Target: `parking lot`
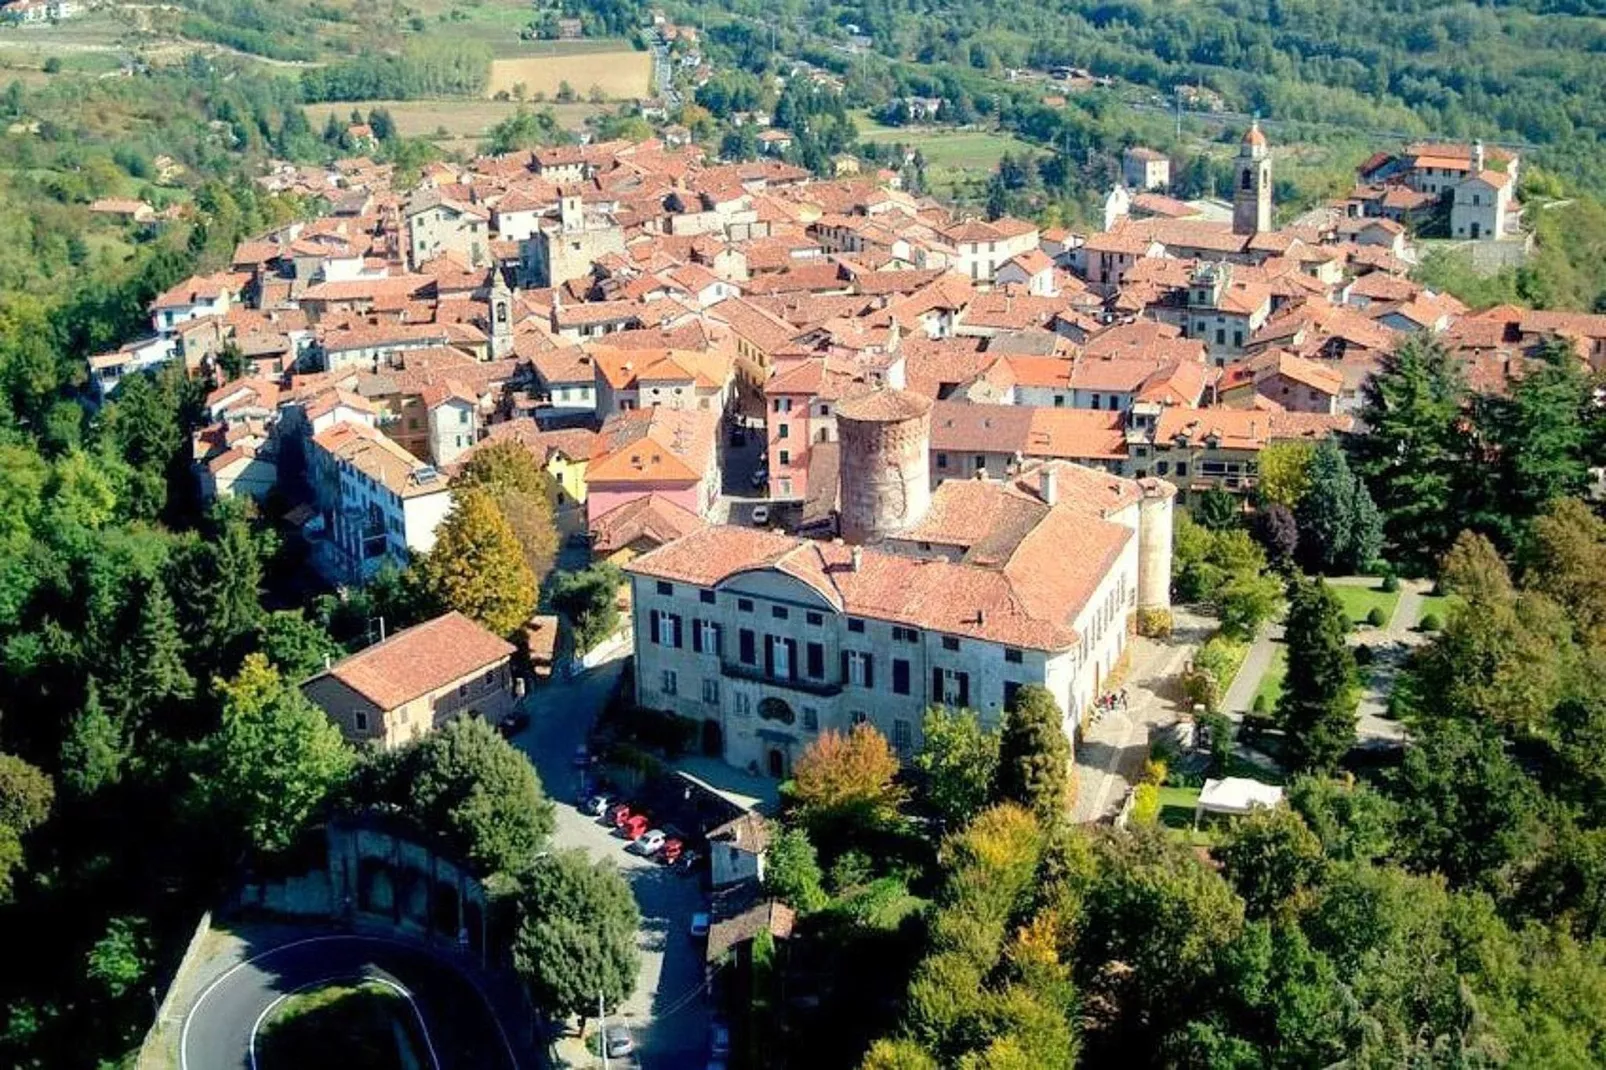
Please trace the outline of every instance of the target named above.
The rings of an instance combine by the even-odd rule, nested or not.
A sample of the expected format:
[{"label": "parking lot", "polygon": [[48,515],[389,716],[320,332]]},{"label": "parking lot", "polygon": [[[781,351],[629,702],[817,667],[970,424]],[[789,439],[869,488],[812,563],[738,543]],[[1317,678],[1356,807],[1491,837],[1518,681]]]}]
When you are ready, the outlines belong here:
[{"label": "parking lot", "polygon": [[703,943],[688,935],[693,913],[707,909],[701,882],[681,867],[670,869],[626,849],[626,842],[610,827],[576,807],[583,776],[572,760],[618,677],[621,662],[615,660],[573,679],[556,680],[533,692],[528,702],[532,723],[513,740],[533,759],[547,793],[558,803],[553,844],[560,848],[583,848],[594,857],[616,862],[635,895],[643,919],[638,938],[642,961],[636,993],[620,1009],[619,1019],[631,1027],[636,1039],[641,1065],[646,1070],[700,1068],[706,1065],[709,1010],[703,995]]}]

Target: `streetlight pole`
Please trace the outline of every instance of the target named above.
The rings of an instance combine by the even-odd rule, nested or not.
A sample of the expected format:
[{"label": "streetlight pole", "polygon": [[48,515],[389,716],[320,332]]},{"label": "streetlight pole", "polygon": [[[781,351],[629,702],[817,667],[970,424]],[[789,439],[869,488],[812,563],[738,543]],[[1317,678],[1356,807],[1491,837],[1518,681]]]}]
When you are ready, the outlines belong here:
[{"label": "streetlight pole", "polygon": [[605,1026],[605,1007],[603,995],[599,992],[598,998],[599,1044],[601,1053],[603,1070],[608,1070],[608,1041]]}]

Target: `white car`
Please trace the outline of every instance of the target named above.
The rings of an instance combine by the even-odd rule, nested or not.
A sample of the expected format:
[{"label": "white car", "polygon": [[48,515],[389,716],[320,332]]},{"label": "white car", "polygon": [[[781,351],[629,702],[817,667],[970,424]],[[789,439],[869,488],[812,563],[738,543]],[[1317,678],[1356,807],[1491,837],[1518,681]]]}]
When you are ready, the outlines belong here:
[{"label": "white car", "polygon": [[698,939],[707,938],[710,929],[711,921],[709,913],[705,912],[695,912],[692,917],[689,927],[689,935],[693,938]]},{"label": "white car", "polygon": [[643,834],[635,843],[635,848],[640,855],[647,856],[654,854],[662,848],[667,838],[665,833],[658,829],[652,829]]},{"label": "white car", "polygon": [[753,510],[751,516],[753,526],[762,526],[767,524],[770,518],[770,508],[766,505],[758,505]]},{"label": "white car", "polygon": [[613,800],[604,794],[593,794],[585,801],[582,808],[585,813],[595,817],[601,817],[607,812]]}]

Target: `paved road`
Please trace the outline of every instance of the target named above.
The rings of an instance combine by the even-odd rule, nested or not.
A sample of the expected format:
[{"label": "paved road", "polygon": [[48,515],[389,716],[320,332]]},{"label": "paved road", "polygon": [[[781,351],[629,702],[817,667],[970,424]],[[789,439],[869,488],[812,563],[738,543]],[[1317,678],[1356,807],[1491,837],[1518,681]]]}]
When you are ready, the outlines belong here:
[{"label": "paved road", "polygon": [[571,760],[613,687],[622,664],[614,660],[578,677],[555,681],[532,692],[528,707],[532,715],[530,726],[513,741],[534,761],[547,793],[557,802],[557,826],[552,840],[558,848],[582,848],[596,858],[614,859],[633,891],[644,921],[638,937],[642,963],[635,995],[620,1008],[622,1020],[634,1029],[643,1065],[651,1070],[701,1069],[705,1064],[709,1008],[703,996],[703,945],[687,935],[692,913],[707,908],[699,882],[625,850],[625,842],[597,821],[580,812],[574,805],[580,778]]},{"label": "paved road", "polygon": [[[204,988],[186,1015],[180,1042],[180,1070],[255,1070],[257,1064],[253,1044],[270,1010],[287,995],[299,989],[365,977],[380,977],[402,987],[413,1001],[442,1070],[518,1070],[522,1065],[487,997],[455,965],[418,947],[382,938],[353,935],[323,935],[294,940],[234,965]],[[259,1070],[280,1070],[264,1064]]]}]

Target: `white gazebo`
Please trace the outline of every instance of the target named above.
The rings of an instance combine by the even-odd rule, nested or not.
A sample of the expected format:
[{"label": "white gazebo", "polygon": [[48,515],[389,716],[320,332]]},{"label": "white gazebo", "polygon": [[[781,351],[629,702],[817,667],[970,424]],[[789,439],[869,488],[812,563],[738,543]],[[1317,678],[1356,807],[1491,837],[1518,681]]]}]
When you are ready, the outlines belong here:
[{"label": "white gazebo", "polygon": [[1196,804],[1194,827],[1197,827],[1204,813],[1244,815],[1257,808],[1273,808],[1282,804],[1285,791],[1280,787],[1241,777],[1230,777],[1219,779],[1209,779],[1205,781]]}]

